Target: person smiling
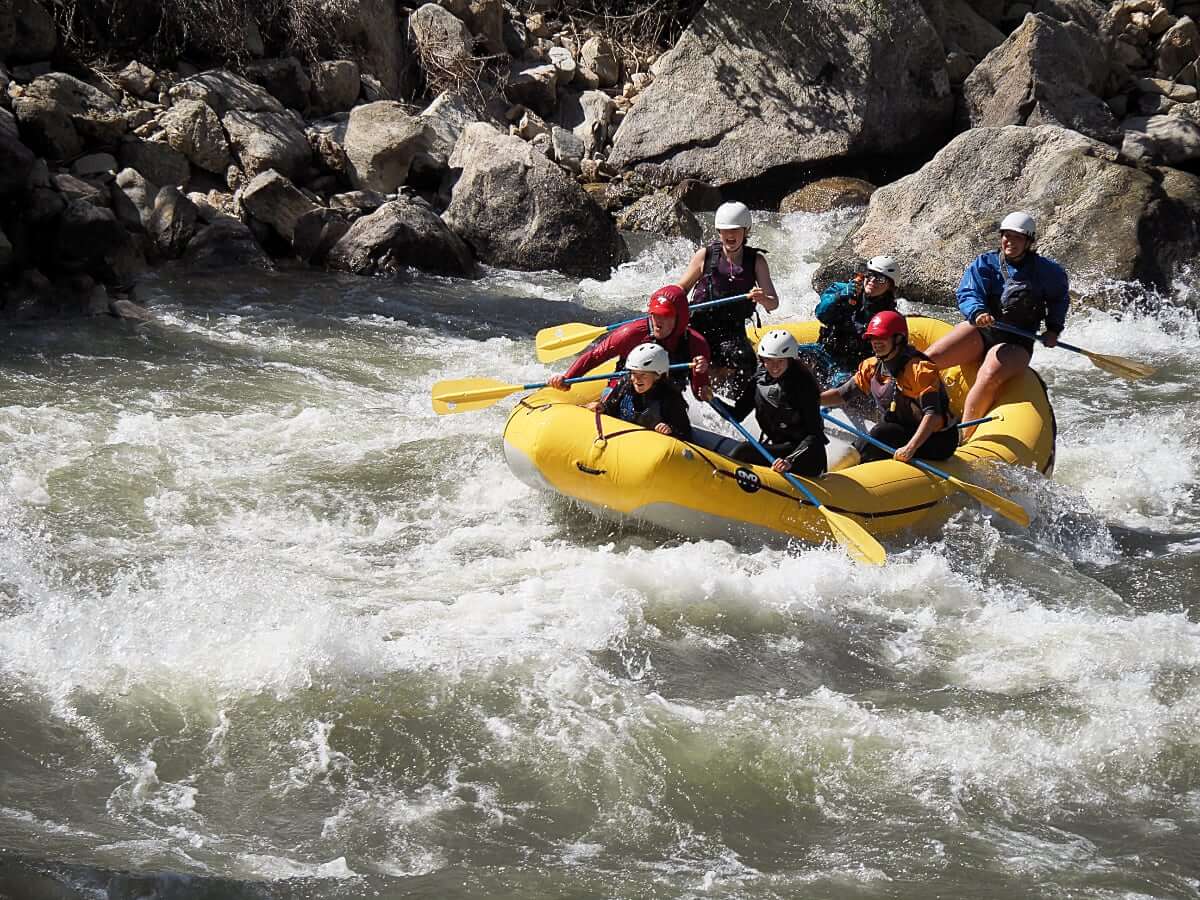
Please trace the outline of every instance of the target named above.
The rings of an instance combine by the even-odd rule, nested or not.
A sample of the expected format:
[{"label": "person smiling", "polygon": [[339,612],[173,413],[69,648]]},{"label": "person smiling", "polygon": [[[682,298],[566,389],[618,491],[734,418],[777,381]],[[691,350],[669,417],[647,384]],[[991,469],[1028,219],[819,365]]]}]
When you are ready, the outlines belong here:
[{"label": "person smiling", "polygon": [[[744,391],[731,410],[732,416],[740,422],[753,410],[762,431],[761,441],[776,459],[772,467],[776,472],[788,472],[812,478],[823,473],[827,468],[826,442],[818,401],[820,391],[814,376],[798,358],[800,345],[787,330],[775,329],[764,335],[757,348],[759,364],[750,381],[750,389]],[[742,443],[730,456],[741,462],[762,463],[762,456],[749,441]]]},{"label": "person smiling", "polygon": [[[970,420],[987,415],[1001,386],[1030,366],[1034,341],[994,327],[1000,322],[1034,333],[1045,320],[1044,345],[1053,348],[1064,327],[1069,305],[1069,279],[1063,267],[1033,250],[1037,235],[1035,221],[1025,212],[1013,212],[1000,223],[1000,249],[979,255],[965,271],[957,290],[958,304],[965,320],[928,348],[927,356],[939,369],[976,362],[980,363],[978,375],[965,400],[963,419]],[[974,430],[966,429],[964,439]]]},{"label": "person smiling", "polygon": [[896,294],[899,268],[894,258],[887,256],[875,256],[867,262],[866,271],[855,276],[851,282],[833,282],[822,293],[814,314],[822,324],[817,343],[840,369],[849,372],[855,371],[862,360],[870,355],[870,349],[863,334],[868,323],[879,312],[897,309]]},{"label": "person smiling", "polygon": [[[857,393],[872,397],[883,418],[870,432],[871,436],[896,449],[892,457],[901,462],[908,462],[915,458],[941,460],[953,455],[958,445],[958,438],[946,388],[937,370],[926,356],[908,344],[908,326],[904,317],[895,311],[884,311],[873,317],[864,332],[876,356],[863,361],[853,377],[839,387],[824,391],[820,397],[821,404],[831,407],[842,406]],[[863,462],[889,458],[884,451],[861,439],[854,445]]]},{"label": "person smiling", "polygon": [[626,359],[625,366],[628,372],[619,378],[613,388],[599,400],[588,403],[586,408],[685,440],[691,439],[691,428],[686,403],[680,390],[668,376],[670,362],[665,348],[655,343],[643,343],[632,349]]},{"label": "person smiling", "polygon": [[[709,379],[710,351],[708,343],[702,335],[689,325],[689,309],[685,293],[677,285],[666,285],[651,294],[647,307],[648,316],[631,321],[614,330],[594,343],[574,361],[564,374],[552,376],[546,383],[551,387],[564,391],[569,390],[566,380],[586,373],[606,360],[617,358],[617,369],[623,368],[629,353],[637,345],[649,342],[660,344],[667,350],[670,364],[691,363],[691,383],[693,392],[698,399],[708,401],[712,395]],[[688,370],[680,369],[677,378],[686,384]]]},{"label": "person smiling", "polygon": [[727,304],[697,312],[691,324],[709,341],[712,351],[713,379],[719,383],[735,377],[730,392],[739,396],[756,365],[753,346],[746,335],[745,323],[760,305],[766,311],[775,311],[779,303],[763,251],[746,244],[752,222],[750,210],[741,202],[723,203],[715,213],[715,225],[719,238],[695,252],[678,284],[684,292],[692,291],[691,302],[696,303],[747,294],[747,300]]}]

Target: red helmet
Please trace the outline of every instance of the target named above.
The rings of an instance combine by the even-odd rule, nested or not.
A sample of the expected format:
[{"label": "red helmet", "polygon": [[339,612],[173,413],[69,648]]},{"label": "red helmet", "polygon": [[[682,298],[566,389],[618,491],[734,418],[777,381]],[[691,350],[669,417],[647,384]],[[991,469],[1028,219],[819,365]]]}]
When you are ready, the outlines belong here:
[{"label": "red helmet", "polygon": [[649,297],[648,312],[652,314],[665,315],[676,315],[681,303],[686,303],[686,294],[678,285],[672,284],[658,289]]},{"label": "red helmet", "polygon": [[905,317],[895,311],[885,310],[872,317],[864,332],[864,338],[888,339],[899,335],[907,339],[909,331]]}]

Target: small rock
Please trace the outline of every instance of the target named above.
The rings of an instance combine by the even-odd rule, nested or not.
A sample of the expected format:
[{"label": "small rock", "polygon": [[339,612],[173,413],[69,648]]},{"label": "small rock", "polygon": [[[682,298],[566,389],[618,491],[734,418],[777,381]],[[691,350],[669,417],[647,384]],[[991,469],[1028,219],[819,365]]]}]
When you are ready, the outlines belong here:
[{"label": "small rock", "polygon": [[136,322],[149,322],[154,320],[155,316],[147,309],[128,299],[116,299],[108,302],[108,313],[116,318]]},{"label": "small rock", "polygon": [[76,159],[71,168],[72,174],[79,178],[86,179],[106,175],[114,175],[118,167],[117,159],[110,153],[92,153]]},{"label": "small rock", "polygon": [[132,61],[117,75],[117,81],[127,92],[139,98],[146,99],[157,94],[158,86],[157,74],[151,69],[140,62]]}]

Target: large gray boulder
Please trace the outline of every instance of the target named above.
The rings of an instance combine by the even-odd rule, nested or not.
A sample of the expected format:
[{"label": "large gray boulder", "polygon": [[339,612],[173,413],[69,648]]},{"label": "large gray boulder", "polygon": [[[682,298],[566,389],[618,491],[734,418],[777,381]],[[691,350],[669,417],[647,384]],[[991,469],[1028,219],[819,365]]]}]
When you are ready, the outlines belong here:
[{"label": "large gray boulder", "polygon": [[111,196],[111,206],[117,218],[129,231],[145,231],[153,212],[155,199],[158,193],[158,187],[151,183],[137,171],[132,168],[125,168],[119,172],[110,188]]},{"label": "large gray boulder", "polygon": [[78,155],[84,150],[86,140],[104,137],[115,131],[116,136],[125,130],[125,121],[116,102],[106,94],[74,77],[60,72],[54,72],[35,79],[13,99],[13,111],[20,125],[22,134],[34,150],[53,160],[69,159]]},{"label": "large gray boulder", "polygon": [[1121,122],[1127,133],[1134,133],[1149,140],[1150,157],[1157,162],[1165,162],[1173,167],[1200,159],[1200,124],[1182,115],[1158,115],[1149,117],[1132,117]]},{"label": "large gray boulder", "polygon": [[1187,66],[1195,63],[1200,52],[1200,29],[1192,18],[1185,16],[1172,25],[1161,37],[1158,46],[1157,71],[1160,78],[1175,79]]},{"label": "large gray boulder", "polygon": [[356,56],[364,75],[373,76],[389,99],[401,96],[402,72],[409,66],[409,61],[397,4],[391,0],[356,0],[348,5],[351,17],[337,22],[337,36],[345,45],[360,48]]},{"label": "large gray boulder", "polygon": [[246,65],[244,69],[246,77],[266,90],[276,99],[286,107],[300,111],[307,107],[312,82],[296,57],[288,57],[257,60]]},{"label": "large gray boulder", "polygon": [[408,35],[422,62],[423,67],[432,75],[442,75],[459,72],[472,55],[473,38],[466,24],[447,9],[435,3],[426,3],[410,14],[408,20]]},{"label": "large gray boulder", "polygon": [[600,90],[591,90],[580,93],[569,91],[564,93],[560,99],[556,117],[557,123],[574,133],[583,145],[584,155],[589,158],[604,148],[609,138],[616,109],[613,99]]},{"label": "large gray boulder", "polygon": [[700,243],[704,236],[703,227],[687,207],[664,190],[640,199],[617,215],[617,226],[623,230],[642,232],[675,237],[684,237],[695,243]]},{"label": "large gray boulder", "polygon": [[117,81],[126,92],[136,97],[147,100],[156,96],[159,85],[158,78],[154,70],[135,60],[128,63],[116,76]]},{"label": "large gray boulder", "polygon": [[1099,33],[1108,4],[1099,0],[1037,0],[1033,11],[1064,22],[1074,22],[1092,33]]},{"label": "large gray boulder", "polygon": [[1039,223],[1038,250],[1067,267],[1074,281],[1139,280],[1165,284],[1178,261],[1200,250],[1200,202],[1191,200],[1195,176],[1136,168],[1121,164],[1117,149],[1056,126],[976,128],[959,135],[918,172],[874,191],[863,223],[838,247],[813,278],[818,287],[846,274],[864,258],[887,253],[900,259],[904,295],[913,300],[950,305],[965,266],[980,253],[997,246],[997,226],[1005,214],[1015,210],[1028,210]]},{"label": "large gray boulder", "polygon": [[226,216],[220,216],[197,232],[188,243],[183,257],[192,267],[200,269],[223,270],[233,266],[256,266],[270,269],[271,263],[255,239],[249,227],[237,219]]},{"label": "large gray boulder", "polygon": [[35,157],[32,151],[21,142],[16,122],[13,116],[8,110],[0,109],[0,197],[23,190],[27,185],[27,179],[32,169]]},{"label": "large gray boulder", "polygon": [[359,65],[352,60],[317,61],[311,68],[311,82],[309,98],[311,114],[318,117],[348,110],[355,104],[361,89]]},{"label": "large gray boulder", "polygon": [[407,113],[402,104],[392,101],[378,101],[358,106],[352,110],[346,130],[343,146],[349,166],[352,184],[359,189],[391,193],[406,182],[410,166],[415,155],[427,146],[424,123],[418,118]]},{"label": "large gray boulder", "polygon": [[118,156],[121,166],[134,169],[155,185],[185,185],[189,179],[191,172],[188,160],[184,155],[163,141],[151,141],[133,138],[128,138],[118,147]]},{"label": "large gray boulder", "polygon": [[163,258],[172,259],[179,258],[198,229],[199,210],[176,186],[166,185],[158,191],[146,228]]},{"label": "large gray boulder", "polygon": [[1005,33],[978,14],[966,0],[945,0],[944,21],[941,31],[946,51],[956,48],[966,53],[977,63],[1005,40]]},{"label": "large gray boulder", "polygon": [[221,122],[229,137],[230,145],[247,177],[251,177],[273,168],[294,181],[303,178],[311,163],[311,149],[306,135],[291,114],[270,112],[243,112],[235,110],[224,115]]},{"label": "large gray boulder", "polygon": [[889,153],[927,147],[945,134],[954,109],[941,40],[916,0],[890,0],[886,3],[829,3],[824,0],[708,0],[673,49],[655,62],[656,79],[637,99],[615,134],[609,161],[619,168],[645,161],[668,162],[679,177],[694,177],[720,186],[759,176],[779,167],[806,165],[856,155]]},{"label": "large gray boulder", "polygon": [[57,45],[57,34],[53,18],[43,4],[33,0],[12,0],[11,8],[15,30],[10,48],[7,54],[8,62],[21,63],[42,61],[50,58]]},{"label": "large gray boulder", "polygon": [[232,160],[228,141],[219,116],[213,108],[201,100],[180,99],[159,118],[159,125],[163,130],[166,142],[198,167],[214,174],[224,174]]},{"label": "large gray boulder", "polygon": [[259,221],[268,224],[282,237],[290,243],[293,241],[296,222],[305,214],[317,208],[315,204],[284,176],[274,170],[268,170],[255,176],[240,194],[242,205]]},{"label": "large gray boulder", "polygon": [[1005,42],[977,65],[963,85],[964,104],[972,126],[1035,125],[1050,124],[1070,128],[1107,143],[1120,145],[1122,129],[1109,108],[1097,95],[1102,89],[1108,72],[1105,49],[1097,38],[1076,24],[1060,22],[1040,14],[1029,14]]},{"label": "large gray boulder", "polygon": [[409,266],[428,271],[450,275],[470,275],[474,266],[470,250],[425,201],[402,194],[397,200],[385,203],[374,212],[356,220],[328,253],[327,263],[331,268],[362,274],[373,274],[399,271]]},{"label": "large gray boulder", "polygon": [[465,129],[451,157],[450,166],[461,170],[445,214],[446,223],[470,245],[477,258],[491,265],[524,270],[556,269],[574,275],[607,279],[613,266],[621,260],[623,245],[612,220],[565,172],[520,138],[502,134],[485,123],[474,123]]},{"label": "large gray boulder", "polygon": [[412,172],[427,175],[444,172],[448,167],[449,158],[459,137],[466,125],[483,119],[465,95],[452,92],[443,92],[424,110],[417,117],[424,125],[425,146],[418,150],[412,161]]},{"label": "large gray boulder", "polygon": [[182,100],[194,100],[204,102],[220,116],[234,110],[245,112],[263,112],[284,113],[284,106],[263,87],[229,71],[220,69],[203,72],[180,81],[169,90],[172,103]]}]

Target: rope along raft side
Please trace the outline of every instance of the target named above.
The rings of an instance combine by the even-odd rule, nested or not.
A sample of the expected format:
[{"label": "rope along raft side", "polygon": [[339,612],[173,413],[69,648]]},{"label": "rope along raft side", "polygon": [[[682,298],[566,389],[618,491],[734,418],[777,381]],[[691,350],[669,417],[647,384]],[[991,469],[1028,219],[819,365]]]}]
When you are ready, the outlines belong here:
[{"label": "rope along raft side", "polygon": [[[769,467],[739,463],[697,443],[689,443],[592,412],[578,405],[598,397],[604,382],[573,385],[569,393],[546,389],[525,398],[513,410],[504,430],[504,450],[509,467],[524,483],[568,497],[611,519],[635,518],[697,539],[784,535],[817,544],[830,539],[825,517]],[[964,501],[954,486],[894,460],[881,460],[844,469],[804,483],[829,509],[855,517],[872,535],[885,535],[914,527],[935,528]],[[971,463],[994,462],[1036,468],[1048,476],[1054,457],[1054,418],[1043,383],[1031,369],[1004,385],[993,412],[1000,417],[979,426],[970,442],[937,466],[958,477],[979,479]],[[951,328],[949,324],[927,317],[909,317],[910,340],[923,349]],[[974,366],[943,370],[953,406],[958,413],[977,371]],[[783,324],[802,343],[816,341],[818,322]],[[752,342],[757,343],[758,329],[748,330]]]}]

